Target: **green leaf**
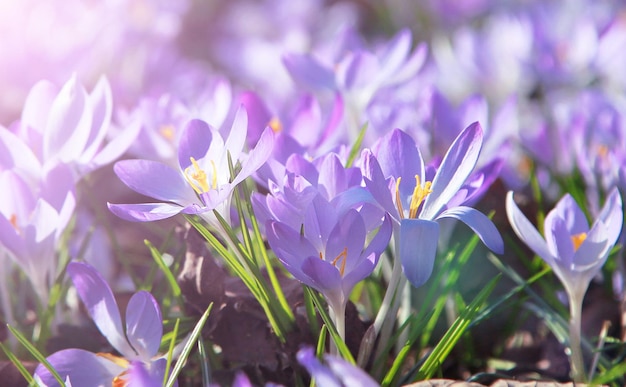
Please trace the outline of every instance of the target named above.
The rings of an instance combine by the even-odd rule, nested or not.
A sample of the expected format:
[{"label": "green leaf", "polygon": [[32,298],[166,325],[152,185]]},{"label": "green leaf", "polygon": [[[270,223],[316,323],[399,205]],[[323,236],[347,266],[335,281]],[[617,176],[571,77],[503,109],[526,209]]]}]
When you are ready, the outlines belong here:
[{"label": "green leaf", "polygon": [[432,351],[418,372],[417,379],[422,380],[432,377],[437,371],[450,352],[469,326],[472,320],[480,311],[488,296],[490,295],[501,276],[499,275],[490,281],[472,301],[461,313]]},{"label": "green leaf", "polygon": [[345,343],[341,338],[338,332],[326,310],[324,306],[324,302],[318,292],[305,285],[303,285],[305,293],[309,293],[309,295],[313,301],[324,323],[329,331],[334,342],[338,349],[340,355],[351,364],[355,365],[356,363],[351,353]]},{"label": "green leaf", "polygon": [[[33,377],[18,358],[12,353],[10,349],[6,347],[3,343],[0,342],[0,347],[4,352],[8,358],[18,370],[28,383],[30,385],[34,385],[35,381]],[[52,372],[53,371],[51,368],[47,368]],[[64,386],[64,383],[60,385]]]},{"label": "green leaf", "polygon": [[171,334],[170,343],[167,354],[166,365],[163,382],[164,384],[167,382],[172,360],[173,353],[176,341],[178,335],[178,331],[180,322],[180,319],[176,319],[175,325]]},{"label": "green leaf", "polygon": [[179,305],[184,305],[181,297],[182,293],[174,275],[170,269],[164,261],[162,255],[154,245],[148,240],[144,240],[144,244],[148,247],[153,258],[155,262],[159,268],[164,274],[175,298],[177,299]]},{"label": "green leaf", "polygon": [[197,339],[199,339],[202,329],[208,318],[213,306],[213,303],[211,303],[206,310],[198,322],[195,326],[183,348],[174,368],[166,383],[166,387],[171,387],[173,386],[189,355]]},{"label": "green leaf", "polygon": [[9,330],[17,339],[39,363],[43,364],[50,372],[55,379],[61,386],[65,386],[64,380],[60,376],[52,366],[47,360],[46,357],[41,354],[34,345],[33,345],[16,329],[10,325],[6,324]]},{"label": "green leaf", "polygon": [[346,168],[351,167],[359,153],[368,125],[366,122],[361,128],[361,129],[355,142],[351,148],[346,164]]}]

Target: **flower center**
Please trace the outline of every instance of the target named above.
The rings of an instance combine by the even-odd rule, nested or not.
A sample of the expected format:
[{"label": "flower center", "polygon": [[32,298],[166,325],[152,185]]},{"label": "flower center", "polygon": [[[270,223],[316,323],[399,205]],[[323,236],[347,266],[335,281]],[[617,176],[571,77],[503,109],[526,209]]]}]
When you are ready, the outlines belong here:
[{"label": "flower center", "polygon": [[[420,206],[424,200],[432,191],[431,187],[433,182],[426,181],[422,187],[419,175],[415,175],[416,183],[415,187],[412,194],[410,203],[409,208],[409,218],[413,219],[417,218],[417,214]],[[402,199],[400,195],[400,188],[401,177],[398,177],[396,184],[396,204],[400,214],[401,218],[404,218],[404,211],[402,203]]]},{"label": "flower center", "polygon": [[[347,255],[347,247],[344,247],[344,248],[340,254],[331,261],[331,265],[332,263],[336,268],[338,263],[340,264],[339,268],[340,274],[343,277],[345,270]],[[320,259],[323,259],[323,255],[321,251],[319,254]]]},{"label": "flower center", "polygon": [[9,221],[11,224],[19,234],[20,230],[17,220],[17,216],[16,214],[12,214],[9,219]]},{"label": "flower center", "polygon": [[274,131],[272,132],[278,133],[282,131],[283,127],[281,121],[276,117],[272,117],[268,124],[268,126]]},{"label": "flower center", "polygon": [[571,239],[574,246],[574,251],[577,251],[581,245],[586,239],[587,237],[587,233],[584,232],[571,236]]},{"label": "flower center", "polygon": [[173,125],[162,125],[159,129],[159,133],[160,133],[162,137],[169,141],[173,141],[175,132],[174,129],[175,129]]},{"label": "flower center", "polygon": [[211,164],[213,171],[211,182],[211,186],[209,186],[207,173],[202,169],[200,167],[195,158],[191,157],[190,158],[191,163],[192,161],[192,165],[184,169],[184,175],[187,181],[198,194],[201,194],[207,192],[211,189],[217,189],[217,171],[213,160],[211,160]]}]

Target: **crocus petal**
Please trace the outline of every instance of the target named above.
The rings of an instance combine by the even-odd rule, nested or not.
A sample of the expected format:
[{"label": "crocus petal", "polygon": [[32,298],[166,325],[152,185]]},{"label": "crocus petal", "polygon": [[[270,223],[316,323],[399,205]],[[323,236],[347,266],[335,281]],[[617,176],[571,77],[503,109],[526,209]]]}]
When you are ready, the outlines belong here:
[{"label": "crocus petal", "polygon": [[437,218],[454,218],[460,220],[473,230],[479,237],[484,244],[491,250],[498,254],[502,254],[504,251],[504,244],[501,235],[491,220],[485,215],[479,211],[471,207],[459,206],[447,210],[440,214]]},{"label": "crocus petal", "polygon": [[399,222],[400,216],[397,209],[394,204],[387,182],[377,159],[369,149],[365,149],[362,153],[363,164],[362,168],[365,182],[367,188],[375,199],[381,206],[386,211],[395,219]]},{"label": "crocus petal", "polygon": [[[80,349],[66,349],[56,352],[47,358],[48,361],[61,377],[63,379],[68,378],[74,386],[111,386],[114,378],[126,369],[102,356]],[[44,365],[39,364],[35,371],[35,375],[39,377],[45,386],[51,387],[60,385]]]},{"label": "crocus petal", "polygon": [[435,218],[441,210],[463,185],[475,166],[482,146],[483,136],[482,127],[476,122],[467,127],[464,131],[460,133],[445,155],[441,165],[431,185],[432,192],[426,198],[420,218],[431,220]]},{"label": "crocus petal", "polygon": [[179,141],[178,150],[178,160],[181,170],[182,170],[191,165],[190,157],[192,157],[197,160],[204,158],[207,154],[209,147],[213,140],[214,133],[206,122],[198,119],[192,119],[185,125]]},{"label": "crocus petal", "polygon": [[13,133],[0,125],[0,170],[15,169],[20,172],[24,172],[29,181],[36,182],[41,172],[41,165],[39,161],[28,145]]},{"label": "crocus petal", "polygon": [[84,149],[91,129],[91,109],[88,103],[87,94],[83,87],[79,83],[74,75],[63,87],[54,101],[50,110],[47,124],[44,132],[43,155],[45,160],[49,160],[53,158],[58,157],[65,161],[77,160]]},{"label": "crocus petal", "polygon": [[555,262],[555,257],[549,249],[546,242],[541,236],[537,230],[523,214],[514,201],[513,196],[513,192],[509,191],[506,198],[506,209],[509,222],[517,236],[536,254],[546,261],[550,266],[554,266]]},{"label": "crocus petal", "polygon": [[[167,360],[165,358],[161,358],[151,363],[145,363],[138,361],[131,362],[125,378],[128,382],[129,387],[137,386],[144,387],[162,387],[167,364]],[[178,386],[177,380],[175,381],[173,386]]]},{"label": "crocus petal", "polygon": [[411,284],[416,287],[423,285],[429,278],[432,272],[437,248],[439,233],[439,226],[436,222],[418,219],[403,219],[400,224],[399,245],[399,254],[404,273]]},{"label": "crocus petal", "polygon": [[254,149],[250,152],[248,156],[242,164],[242,168],[231,184],[236,185],[252,174],[257,170],[266,162],[271,155],[273,150],[275,136],[273,130],[266,128],[261,135],[261,136]]},{"label": "crocus petal", "polygon": [[159,305],[151,294],[145,291],[139,291],[132,296],[127,306],[126,315],[126,334],[129,342],[137,352],[141,360],[148,362],[157,354],[161,340],[163,331],[162,320]]},{"label": "crocus petal", "polygon": [[96,270],[91,266],[85,263],[77,262],[69,262],[67,270],[81,299],[85,305],[92,319],[102,333],[116,350],[126,357],[131,357],[135,355],[135,351],[130,347],[125,337],[118,307],[112,292],[108,284]]},{"label": "crocus petal", "polygon": [[570,269],[582,270],[592,265],[596,266],[596,273],[600,270],[608,256],[609,250],[613,245],[608,243],[607,236],[609,231],[606,226],[602,221],[598,220],[594,225],[594,227],[590,230],[585,239],[575,253],[572,260],[573,265]]},{"label": "crocus petal", "polygon": [[565,223],[565,227],[569,235],[574,235],[589,231],[589,225],[584,213],[570,194],[567,194],[562,197],[551,211],[546,216],[544,229],[549,230],[555,227],[550,223],[557,219],[562,219]]},{"label": "crocus petal", "polygon": [[108,164],[122,156],[137,138],[141,131],[141,121],[135,120],[110,141],[95,155],[87,169],[82,171],[82,174],[87,174],[92,170]]},{"label": "crocus petal", "polygon": [[246,140],[248,128],[248,119],[247,112],[244,106],[242,104],[238,109],[235,115],[232,126],[225,144],[225,148],[230,154],[233,160],[238,160]]},{"label": "crocus petal", "polygon": [[[314,284],[314,288],[323,293],[327,298],[332,299],[335,294],[330,295],[328,294],[341,290],[341,283],[342,279],[338,267],[337,267],[325,259],[319,259],[319,257],[309,256],[304,261],[301,268],[302,272],[309,277]],[[333,306],[334,308],[338,302],[335,302]]]},{"label": "crocus petal", "polygon": [[421,155],[412,137],[399,129],[395,129],[381,140],[376,157],[385,177],[394,176],[396,179],[401,178],[400,189],[403,198],[411,195],[415,186],[415,176],[419,176],[422,184],[425,173],[424,163]]},{"label": "crocus petal", "polygon": [[192,188],[179,172],[168,166],[159,162],[148,160],[123,160],[115,163],[114,170],[118,177],[130,188],[139,193],[153,198],[159,200],[177,203],[183,205],[198,201]]},{"label": "crocus petal", "polygon": [[355,366],[340,358],[335,356],[326,354],[324,355],[324,359],[332,371],[341,381],[344,386],[376,387],[380,386],[372,377],[359,367]]},{"label": "crocus petal", "polygon": [[117,216],[128,221],[141,222],[154,221],[169,218],[182,212],[185,208],[179,206],[166,203],[152,203],[130,204],[117,204],[107,203],[109,210]]},{"label": "crocus petal", "polygon": [[298,232],[285,224],[281,222],[269,221],[266,225],[268,243],[279,259],[282,262],[298,268],[302,265],[304,258],[311,255],[316,256],[319,252],[311,244],[311,243]]},{"label": "crocus petal", "polygon": [[607,226],[607,238],[608,242],[611,246],[615,244],[621,232],[623,223],[622,199],[618,189],[614,188],[609,194],[603,207],[597,219],[601,221]]},{"label": "crocus petal", "polygon": [[283,58],[283,62],[293,79],[302,83],[308,87],[315,89],[326,88],[335,89],[335,77],[333,72],[326,68],[310,55],[290,53],[285,55]]},{"label": "crocus petal", "polygon": [[85,149],[80,158],[81,162],[87,163],[93,159],[100,147],[104,139],[109,128],[112,111],[112,97],[110,85],[105,77],[101,77],[98,81],[92,92],[88,97],[88,101],[92,108],[92,126],[87,139]]},{"label": "crocus petal", "polygon": [[300,364],[305,367],[318,386],[331,387],[342,387],[342,385],[329,368],[324,366],[317,358],[312,347],[306,347],[298,351],[297,355],[297,359]]},{"label": "crocus petal", "polygon": [[347,255],[344,259],[346,260],[345,267],[346,272],[350,272],[355,265],[358,265],[365,240],[366,234],[365,226],[358,212],[352,209],[340,218],[335,226],[330,233],[326,244],[325,261],[332,261],[341,254],[344,249],[347,249]]},{"label": "crocus petal", "polygon": [[564,219],[559,217],[555,217],[550,223],[551,228],[546,230],[546,242],[549,248],[553,253],[556,259],[557,264],[566,268],[568,268],[572,265],[575,251],[571,236],[572,235],[568,229],[567,221]]},{"label": "crocus petal", "polygon": [[304,230],[304,234],[307,238],[319,251],[323,251],[324,242],[327,241],[333,228],[337,222],[337,217],[342,215],[336,213],[334,208],[324,199],[318,194],[312,201],[305,211]]}]

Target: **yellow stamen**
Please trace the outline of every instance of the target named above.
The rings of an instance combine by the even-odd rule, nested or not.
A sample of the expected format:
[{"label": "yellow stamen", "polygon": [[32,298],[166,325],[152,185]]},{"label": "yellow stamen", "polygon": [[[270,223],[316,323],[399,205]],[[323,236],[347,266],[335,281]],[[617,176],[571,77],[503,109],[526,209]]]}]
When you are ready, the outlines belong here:
[{"label": "yellow stamen", "polygon": [[598,145],[597,148],[597,153],[602,159],[606,159],[609,153],[609,149],[608,146],[604,145]]},{"label": "yellow stamen", "polygon": [[400,188],[401,177],[398,177],[396,181],[396,205],[398,209],[400,216],[401,219],[405,218],[404,217],[404,213],[402,203],[402,198],[400,197],[400,193],[399,186]]},{"label": "yellow stamen", "polygon": [[17,221],[17,216],[16,214],[12,214],[9,219],[9,220],[11,224],[19,233],[20,230]]},{"label": "yellow stamen", "polygon": [[212,159],[211,164],[213,171],[211,182],[211,186],[209,186],[208,180],[206,172],[202,169],[200,167],[196,160],[192,157],[190,157],[190,161],[192,162],[192,166],[187,167],[184,171],[185,178],[195,191],[199,194],[207,192],[211,189],[217,189],[217,172],[216,167]]},{"label": "yellow stamen", "polygon": [[112,387],[127,387],[129,383],[125,378],[129,370],[125,370],[114,378],[112,382]]},{"label": "yellow stamen", "polygon": [[103,353],[99,352],[101,353],[96,353],[97,356],[102,357],[112,362],[121,367],[126,368],[129,366],[129,361],[121,357],[116,356],[109,353]]},{"label": "yellow stamen", "polygon": [[163,125],[159,128],[159,132],[163,138],[164,137],[166,140],[170,141],[174,139],[175,131],[175,129],[173,125]]},{"label": "yellow stamen", "polygon": [[343,277],[345,270],[346,263],[347,257],[347,247],[344,247],[344,248],[340,254],[331,262],[335,267],[339,261],[341,261],[340,268],[339,267],[340,275]]},{"label": "yellow stamen", "polygon": [[274,117],[269,121],[268,126],[276,133],[281,132],[283,128],[282,125],[281,121],[276,117]]},{"label": "yellow stamen", "polygon": [[571,236],[571,239],[574,246],[574,250],[577,251],[581,245],[586,239],[587,237],[587,233],[584,232]]},{"label": "yellow stamen", "polygon": [[428,194],[432,192],[431,186],[432,184],[430,181],[426,181],[423,188],[420,183],[420,179],[418,175],[415,175],[416,185],[412,195],[410,206],[409,218],[416,218],[419,207]]}]

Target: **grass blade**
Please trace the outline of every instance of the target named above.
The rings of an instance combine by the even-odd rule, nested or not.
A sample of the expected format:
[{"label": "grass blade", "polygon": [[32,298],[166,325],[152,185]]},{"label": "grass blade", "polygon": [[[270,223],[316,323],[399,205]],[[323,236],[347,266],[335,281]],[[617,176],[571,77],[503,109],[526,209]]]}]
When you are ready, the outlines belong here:
[{"label": "grass blade", "polygon": [[172,372],[167,380],[166,387],[171,387],[173,386],[187,359],[196,341],[200,336],[202,329],[206,322],[213,307],[213,303],[211,303],[206,310],[198,322],[195,326],[182,350],[180,355]]},{"label": "grass blade", "polygon": [[41,354],[34,345],[29,342],[18,330],[7,324],[7,326],[11,333],[17,338],[18,342],[24,346],[28,351],[37,361],[45,366],[50,372],[55,379],[61,386],[65,386],[64,381],[58,373],[47,360],[46,357]]}]

